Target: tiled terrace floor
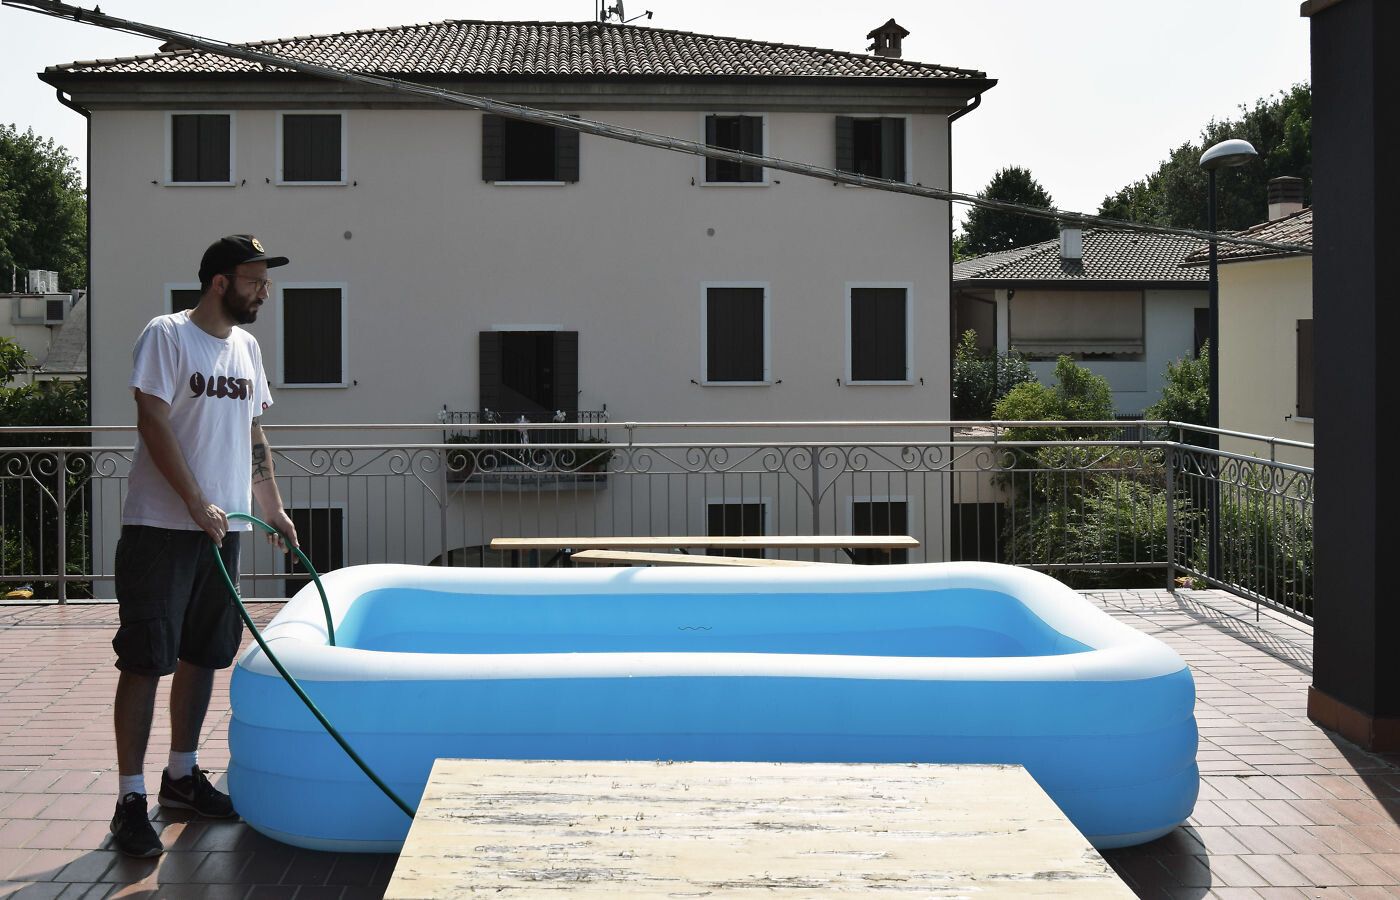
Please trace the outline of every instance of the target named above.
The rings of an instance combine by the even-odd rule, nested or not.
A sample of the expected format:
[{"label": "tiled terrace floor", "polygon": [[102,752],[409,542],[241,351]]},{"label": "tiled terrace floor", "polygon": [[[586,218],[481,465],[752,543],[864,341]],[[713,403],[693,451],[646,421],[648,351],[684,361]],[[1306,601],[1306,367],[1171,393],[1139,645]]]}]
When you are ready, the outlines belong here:
[{"label": "tiled terrace floor", "polygon": [[[1312,724],[1305,716],[1306,690],[1311,680],[1311,634],[1291,623],[1266,616],[1256,623],[1251,609],[1220,593],[1098,592],[1089,597],[1119,619],[1158,636],[1182,653],[1196,676],[1202,781],[1200,800],[1188,825],[1153,843],[1104,854],[1139,897],[1400,898],[1400,756],[1371,754]],[[112,605],[0,606],[0,898],[287,898],[291,900],[346,900],[381,897],[396,857],[318,853],[290,848],[260,836],[242,823],[211,823],[158,813],[155,822],[170,852],[155,861],[126,860],[109,847],[107,829],[117,787],[109,720],[115,678],[109,642],[117,612]],[[200,763],[223,775],[228,714],[226,672],[216,689]],[[169,737],[159,713],[149,756],[157,773]],[[254,604],[260,622],[272,617],[276,604]]]}]

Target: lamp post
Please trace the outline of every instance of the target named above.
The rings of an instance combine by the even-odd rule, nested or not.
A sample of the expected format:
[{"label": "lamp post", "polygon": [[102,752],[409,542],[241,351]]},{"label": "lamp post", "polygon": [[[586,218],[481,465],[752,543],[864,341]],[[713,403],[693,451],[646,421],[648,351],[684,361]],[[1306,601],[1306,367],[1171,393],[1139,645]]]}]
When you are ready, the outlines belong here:
[{"label": "lamp post", "polygon": [[[1198,164],[1208,173],[1208,206],[1207,229],[1211,234],[1209,241],[1209,357],[1208,380],[1208,426],[1214,429],[1220,428],[1219,370],[1221,350],[1219,339],[1219,292],[1216,229],[1216,173],[1217,169],[1241,166],[1257,156],[1257,151],[1248,141],[1232,139],[1218,143],[1206,150]],[[1211,477],[1207,487],[1207,504],[1209,533],[1207,574],[1212,578],[1218,578],[1220,573],[1218,457],[1211,455],[1209,469]],[[1219,435],[1213,432],[1208,435],[1208,447],[1213,450],[1219,450]]]}]

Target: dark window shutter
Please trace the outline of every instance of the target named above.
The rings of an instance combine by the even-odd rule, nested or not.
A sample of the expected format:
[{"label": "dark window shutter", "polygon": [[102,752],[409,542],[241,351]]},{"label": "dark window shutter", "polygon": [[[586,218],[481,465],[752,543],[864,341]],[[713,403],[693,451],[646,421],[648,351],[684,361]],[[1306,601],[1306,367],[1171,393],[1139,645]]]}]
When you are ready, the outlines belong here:
[{"label": "dark window shutter", "polygon": [[341,291],[337,288],[297,288],[284,290],[282,297],[284,331],[283,350],[283,376],[285,382],[293,384],[338,384],[342,382],[342,328]]},{"label": "dark window shutter", "polygon": [[[707,535],[715,537],[742,536],[760,536],[764,534],[764,504],[760,502],[754,503],[710,503],[707,508]],[[765,553],[761,550],[708,550],[707,555],[738,557],[762,558]]]},{"label": "dark window shutter", "polygon": [[230,116],[221,114],[185,114],[172,116],[172,182],[226,182],[230,180]]},{"label": "dark window shutter", "polygon": [[[328,572],[344,567],[344,511],[338,508],[290,508],[287,512],[295,527],[300,548],[318,573]],[[287,596],[291,596],[302,587],[311,582],[309,577],[286,579]],[[306,572],[297,555],[287,551],[286,562],[288,572]]]},{"label": "dark window shutter", "polygon": [[[853,504],[852,533],[859,535],[896,535],[908,533],[907,501],[859,501]],[[902,564],[908,562],[908,552],[905,548],[889,550],[869,549],[856,550],[852,555],[852,562],[858,564]]]},{"label": "dark window shutter", "polygon": [[882,118],[881,123],[881,177],[898,181],[905,180],[905,120],[901,118]]},{"label": "dark window shutter", "polygon": [[200,301],[202,293],[199,289],[173,289],[171,293],[171,312],[176,312],[188,309],[193,309]]},{"label": "dark window shutter", "polygon": [[478,397],[480,410],[491,409],[501,411],[502,376],[503,366],[503,332],[484,331],[479,333],[479,374]]},{"label": "dark window shutter", "polygon": [[283,181],[340,181],[342,177],[341,166],[341,117],[336,114],[288,114],[283,116]]},{"label": "dark window shutter", "polygon": [[555,411],[562,410],[568,413],[576,413],[578,400],[578,331],[561,331],[553,334],[554,378],[553,391]]},{"label": "dark window shutter", "polygon": [[482,114],[482,180],[490,182],[503,180],[504,166],[504,119],[500,116],[489,114]]},{"label": "dark window shutter", "polygon": [[580,178],[579,147],[579,132],[572,129],[555,127],[554,132],[555,162],[555,180],[570,183],[578,182]]},{"label": "dark window shutter", "polygon": [[[718,117],[714,115],[707,115],[705,121],[705,141],[708,146],[719,146],[717,130]],[[706,182],[715,182],[719,180],[719,170],[720,160],[713,158],[707,157],[705,161],[706,171],[705,176]]]},{"label": "dark window shutter", "polygon": [[1313,418],[1315,413],[1314,398],[1314,361],[1313,320],[1297,320],[1297,416],[1307,418]]},{"label": "dark window shutter", "polygon": [[906,344],[906,296],[903,288],[853,288],[851,292],[851,380],[856,381],[904,381],[907,377]]},{"label": "dark window shutter", "polygon": [[[739,120],[739,149],[749,153],[762,154],[764,150],[762,143],[762,118],[757,116],[741,116]],[[763,167],[747,164],[741,164],[739,168],[739,175],[738,180],[742,182],[761,182],[763,178]]]},{"label": "dark window shutter", "polygon": [[710,382],[758,382],[764,379],[764,301],[762,288],[731,288],[717,287],[708,289],[706,301],[706,380]]},{"label": "dark window shutter", "polygon": [[855,172],[854,121],[853,117],[837,116],[835,120],[835,168],[840,171],[849,172]]}]

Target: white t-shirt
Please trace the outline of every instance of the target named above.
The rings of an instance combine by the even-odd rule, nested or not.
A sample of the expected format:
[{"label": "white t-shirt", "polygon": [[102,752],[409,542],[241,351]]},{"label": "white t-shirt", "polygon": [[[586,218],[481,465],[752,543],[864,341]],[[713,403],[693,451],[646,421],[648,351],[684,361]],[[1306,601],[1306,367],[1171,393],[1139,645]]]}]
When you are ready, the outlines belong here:
[{"label": "white t-shirt", "polygon": [[[134,367],[129,387],[162,399],[170,405],[170,423],[187,463],[206,498],[226,512],[252,513],[250,432],[253,418],[273,404],[258,344],[253,336],[236,325],[227,339],[216,338],[201,330],[184,311],[151,319],[139,337],[133,351]],[[123,523],[175,529],[198,530],[182,500],[159,471],[138,437],[122,517]],[[229,524],[234,530],[248,530],[252,524],[237,519]]]}]

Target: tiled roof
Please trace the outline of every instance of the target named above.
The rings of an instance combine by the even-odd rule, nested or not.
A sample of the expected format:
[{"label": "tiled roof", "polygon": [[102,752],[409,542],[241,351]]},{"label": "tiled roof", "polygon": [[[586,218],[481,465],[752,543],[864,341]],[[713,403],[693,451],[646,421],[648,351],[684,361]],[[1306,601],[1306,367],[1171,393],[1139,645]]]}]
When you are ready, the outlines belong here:
[{"label": "tiled roof", "polygon": [[953,283],[1050,282],[1082,283],[1091,282],[1126,282],[1207,284],[1209,273],[1193,268],[1182,268],[1183,261],[1198,244],[1191,239],[1149,233],[1086,228],[1083,233],[1083,260],[1063,260],[1058,239],[963,260],[953,265]]},{"label": "tiled roof", "polygon": [[[985,73],[900,59],[783,44],[610,23],[586,22],[509,22],[455,20],[442,22],[247,43],[238,46],[324,66],[382,75],[533,77],[664,77],[986,79]],[[166,75],[243,74],[288,71],[202,51],[185,49],[157,55],[73,63],[50,67],[51,72],[110,75]]]},{"label": "tiled roof", "polygon": [[[1239,236],[1274,242],[1297,244],[1312,247],[1313,241],[1312,226],[1313,220],[1311,207],[1270,222],[1257,224],[1235,234]],[[1217,247],[1217,262],[1222,263],[1294,255],[1291,252],[1247,245],[1221,243]],[[1195,266],[1208,262],[1209,247],[1198,245],[1186,260],[1186,265]]]}]

